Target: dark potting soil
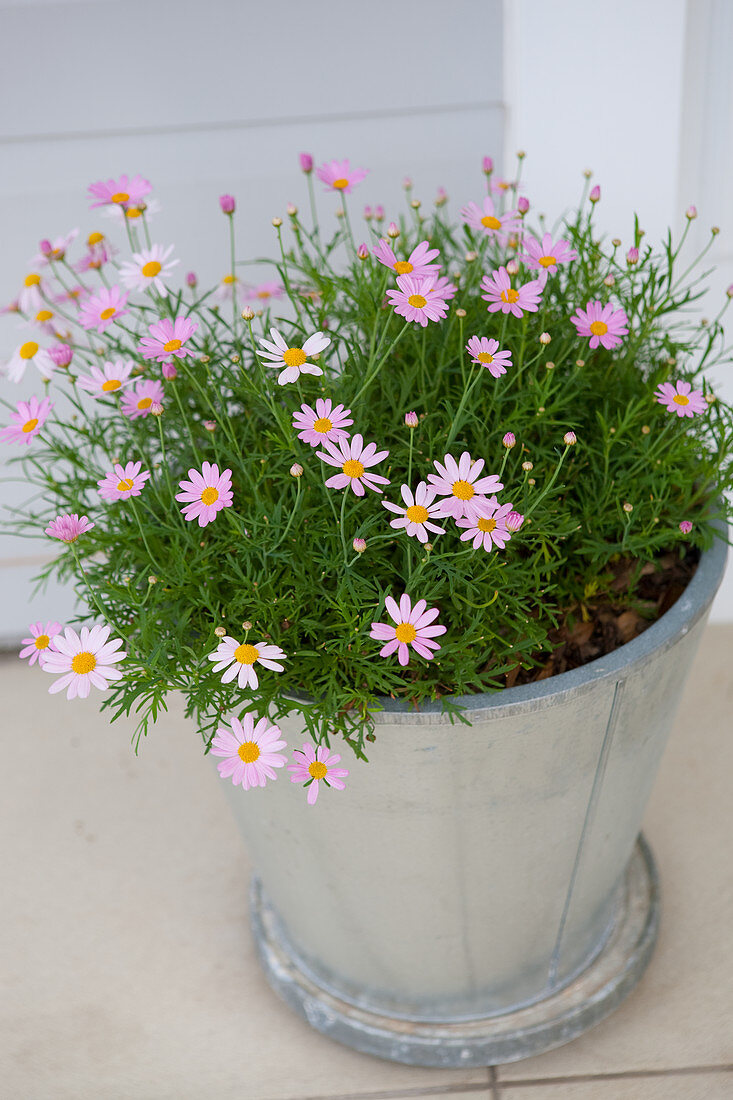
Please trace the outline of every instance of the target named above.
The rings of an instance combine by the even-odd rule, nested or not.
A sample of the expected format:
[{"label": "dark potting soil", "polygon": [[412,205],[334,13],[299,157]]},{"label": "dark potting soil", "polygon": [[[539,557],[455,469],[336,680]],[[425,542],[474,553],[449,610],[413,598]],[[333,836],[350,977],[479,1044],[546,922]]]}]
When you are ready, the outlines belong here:
[{"label": "dark potting soil", "polygon": [[533,667],[525,668],[518,665],[505,674],[505,686],[509,687],[541,680],[583,665],[614,650],[641,634],[676,602],[694,575],[700,558],[700,552],[690,547],[684,557],[670,553],[640,567],[637,559],[621,558],[606,567],[605,572],[614,574],[613,578],[598,598],[591,597],[565,615],[563,623],[549,633],[550,653],[544,652]]}]

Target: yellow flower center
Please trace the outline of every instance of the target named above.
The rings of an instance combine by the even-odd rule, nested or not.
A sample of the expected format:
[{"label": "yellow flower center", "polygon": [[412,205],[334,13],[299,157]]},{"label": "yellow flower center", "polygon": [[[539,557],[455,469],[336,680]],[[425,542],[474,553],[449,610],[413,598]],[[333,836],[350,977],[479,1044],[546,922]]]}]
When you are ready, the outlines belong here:
[{"label": "yellow flower center", "polygon": [[412,522],[420,524],[425,523],[429,516],[428,509],[420,505],[415,505],[408,507],[405,513],[407,519]]},{"label": "yellow flower center", "polygon": [[481,218],[481,223],[484,227],[493,230],[501,229],[501,221],[497,218],[491,215],[487,215]]},{"label": "yellow flower center", "polygon": [[230,285],[236,282],[236,277],[230,274],[223,277],[222,282],[224,284]]},{"label": "yellow flower center", "polygon": [[461,500],[469,500],[475,495],[475,491],[472,485],[466,481],[461,479],[456,481],[452,485],[452,492],[454,496]]},{"label": "yellow flower center", "polygon": [[30,341],[23,344],[19,351],[20,358],[27,360],[33,358],[39,350],[39,346],[35,341]]},{"label": "yellow flower center", "polygon": [[24,284],[27,287],[40,284],[41,279],[40,275],[32,273],[25,277]]},{"label": "yellow flower center", "polygon": [[101,387],[104,392],[109,392],[115,390],[120,387],[121,383],[118,379],[111,379],[104,382]]},{"label": "yellow flower center", "polygon": [[86,674],[95,669],[97,662],[95,657],[91,652],[83,651],[74,656],[71,663],[73,672],[79,675]]},{"label": "yellow flower center", "polygon": [[425,297],[419,294],[409,295],[408,301],[409,305],[417,309],[421,309],[425,307],[427,301]]},{"label": "yellow flower center", "polygon": [[313,427],[315,431],[325,434],[330,431],[333,427],[332,421],[326,417],[320,417],[315,420]]},{"label": "yellow flower center", "polygon": [[89,235],[87,239],[87,243],[90,247],[96,244],[101,243],[104,239],[104,235],[99,232],[94,232]]},{"label": "yellow flower center", "polygon": [[417,629],[410,623],[402,622],[395,628],[395,635],[398,641],[402,643],[409,643],[413,642],[417,635]]},{"label": "yellow flower center", "polygon": [[38,423],[38,418],[34,418],[29,420],[23,425],[22,430],[24,433],[28,433],[34,430]]},{"label": "yellow flower center", "polygon": [[145,263],[142,268],[141,271],[144,276],[150,278],[155,277],[161,270],[162,265],[157,261],[153,260]]},{"label": "yellow flower center", "polygon": [[342,177],[334,180],[332,186],[336,189],[342,190],[348,187],[349,183],[348,179]]},{"label": "yellow flower center", "polygon": [[263,290],[258,290],[257,293],[257,298],[264,300],[268,299],[271,295],[269,291]]},{"label": "yellow flower center", "polygon": [[123,203],[129,201],[129,194],[125,192],[116,192],[111,196],[110,201],[114,203]]},{"label": "yellow flower center", "polygon": [[509,182],[503,181],[497,181],[496,185],[499,190],[504,191],[508,190],[510,186]]},{"label": "yellow flower center", "polygon": [[182,345],[182,341],[178,339],[172,339],[165,344],[163,348],[164,352],[168,353],[170,352],[177,351]]},{"label": "yellow flower center", "polygon": [[39,311],[36,316],[36,321],[41,322],[45,322],[50,320],[54,317],[52,311],[45,309]]},{"label": "yellow flower center", "polygon": [[676,394],[673,399],[673,402],[681,406],[687,406],[689,403],[689,399],[687,396],[680,394]]},{"label": "yellow flower center", "polygon": [[100,319],[107,320],[114,316],[116,311],[115,307],[110,306],[101,311],[100,315]]},{"label": "yellow flower center", "polygon": [[245,643],[238,646],[234,652],[234,657],[237,662],[241,664],[252,665],[256,662],[259,657],[259,650],[253,645]]},{"label": "yellow flower center", "polygon": [[477,521],[477,528],[483,532],[490,532],[497,528],[496,520],[492,518],[479,518]]},{"label": "yellow flower center", "polygon": [[510,288],[502,291],[500,296],[502,301],[511,304],[516,302],[519,298],[519,292],[511,288]]},{"label": "yellow flower center", "polygon": [[42,634],[37,636],[34,643],[37,650],[42,650],[48,647],[50,643],[50,638],[47,634]]},{"label": "yellow flower center", "polygon": [[408,261],[400,260],[402,261],[396,261],[393,265],[395,272],[399,275],[410,274],[413,270],[413,265]]},{"label": "yellow flower center", "polygon": [[319,780],[325,778],[328,770],[326,765],[320,761],[314,761],[309,766],[308,770],[313,779]]},{"label": "yellow flower center", "polygon": [[551,267],[557,263],[556,257],[549,255],[547,256],[543,256],[539,258],[539,262],[542,267],[547,268]]},{"label": "yellow flower center", "polygon": [[206,487],[201,494],[201,500],[206,506],[211,505],[219,499],[219,494],[218,490],[212,487]]},{"label": "yellow flower center", "polygon": [[133,479],[123,479],[118,482],[117,486],[117,490],[121,492],[128,491],[132,489],[134,484]]},{"label": "yellow flower center", "polygon": [[607,333],[608,327],[606,323],[602,321],[593,321],[589,327],[591,333],[596,336],[601,336]]},{"label": "yellow flower center", "polygon": [[142,212],[139,208],[135,207],[129,207],[125,212],[125,216],[128,218],[133,219],[141,216]]},{"label": "yellow flower center", "polygon": [[361,462],[353,459],[348,459],[342,466],[342,472],[351,478],[359,478],[364,474],[365,468]]},{"label": "yellow flower center", "polygon": [[283,360],[287,367],[301,367],[307,360],[307,356],[303,349],[298,347],[293,347],[287,349],[283,354]]},{"label": "yellow flower center", "polygon": [[147,397],[140,400],[137,404],[138,409],[142,410],[146,409],[150,407],[152,403],[152,398]]},{"label": "yellow flower center", "polygon": [[494,360],[494,356],[487,352],[479,352],[476,358],[477,358],[479,362],[486,365],[491,364]]},{"label": "yellow flower center", "polygon": [[253,763],[259,758],[260,754],[259,746],[254,741],[246,741],[240,745],[237,751],[239,758],[245,763]]}]

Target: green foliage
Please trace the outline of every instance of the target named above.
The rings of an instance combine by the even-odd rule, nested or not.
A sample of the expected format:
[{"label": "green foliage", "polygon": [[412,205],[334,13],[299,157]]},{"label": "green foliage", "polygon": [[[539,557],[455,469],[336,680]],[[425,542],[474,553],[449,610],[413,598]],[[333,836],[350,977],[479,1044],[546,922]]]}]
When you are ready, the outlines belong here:
[{"label": "green foliage", "polygon": [[[445,320],[423,328],[396,315],[384,295],[395,279],[372,255],[358,259],[348,215],[340,217],[331,236],[294,213],[277,233],[281,256],[275,265],[287,295],[246,320],[232,302],[148,292],[120,323],[91,338],[75,325],[73,364],[53,377],[76,410],[66,418],[55,414],[19,462],[40,493],[13,522],[13,529],[37,536],[57,513],[85,513],[96,523],[46,571],[75,577],[80,595],[126,642],[125,676],[105,697],[113,717],[135,713],[143,735],[173,689],[182,691],[208,745],[220,718],[252,711],[277,718],[301,698],[310,733],[322,743],[342,735],[360,757],[366,755],[370,714],[385,695],[419,704],[440,698],[456,721],[462,717],[454,696],[500,689],[508,669],[541,661],[550,629],[613,579],[606,567],[619,553],[645,562],[689,544],[710,546],[722,492],[730,487],[733,417],[704,382],[703,368],[727,358],[719,316],[705,327],[690,320],[688,310],[703,290],[693,270],[679,273],[684,237],[657,250],[645,244],[637,222],[629,245],[639,246],[639,263],[628,264],[619,243],[597,240],[592,205],[586,201],[560,231],[579,256],[549,277],[538,312],[515,316],[487,312],[479,281],[517,251],[448,221],[441,205],[430,218],[409,207],[394,247],[403,258],[423,239],[440,249],[440,263],[458,287]],[[394,529],[377,493],[327,489],[323,480],[334,473],[293,430],[292,413],[321,395],[350,408],[356,432],[390,454],[373,471],[391,479],[383,498],[398,502],[400,485],[426,479],[434,460],[468,451],[506,485],[499,498],[527,517],[504,551],[473,550],[449,518],[428,547]],[[153,320],[180,315],[196,319],[195,356],[177,360],[178,378],[166,382],[163,415],[128,420],[114,394],[93,401],[75,382],[92,364],[121,357],[139,360],[138,343]],[[405,593],[440,609],[441,648],[430,663],[414,653],[404,669],[369,636],[372,622],[385,621],[384,598]],[[258,692],[223,683],[207,658],[218,645],[217,626],[241,641],[271,640],[288,654],[283,674],[261,670]],[[333,341],[318,360],[324,374],[281,387],[258,355],[258,339],[273,326],[295,347],[316,331],[327,331]],[[175,497],[180,481],[206,460],[232,471],[234,503],[204,528],[184,520]],[[630,333],[616,350],[590,349],[569,318],[591,299],[610,300],[627,311]],[[153,474],[139,497],[107,504],[97,494],[97,482],[118,462],[140,460]],[[690,420],[670,413],[653,398],[658,384],[683,379],[704,387],[710,410]],[[464,346],[471,335],[494,337],[514,362],[501,379],[471,363]],[[381,226],[368,222],[370,245],[383,236]],[[138,371],[159,378],[158,364],[147,362]],[[405,427],[404,415],[417,411],[418,428]],[[687,539],[677,525],[686,518],[695,525]],[[367,540],[364,554],[351,549],[355,536]],[[62,283],[70,273],[58,262],[53,271]],[[575,447],[562,443],[568,429],[578,435]],[[505,432],[515,433],[516,447],[502,446]],[[289,473],[294,462],[303,466],[302,478]],[[128,225],[131,246],[137,251],[136,230]]]}]

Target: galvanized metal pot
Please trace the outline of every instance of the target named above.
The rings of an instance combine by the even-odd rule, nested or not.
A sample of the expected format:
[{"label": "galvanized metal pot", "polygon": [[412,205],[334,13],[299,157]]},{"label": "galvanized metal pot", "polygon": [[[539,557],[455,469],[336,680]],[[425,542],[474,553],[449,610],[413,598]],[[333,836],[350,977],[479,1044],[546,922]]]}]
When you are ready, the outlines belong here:
[{"label": "galvanized metal pot", "polygon": [[[725,566],[726,546],[721,540],[704,557],[680,601],[641,636],[608,656],[551,679],[497,693],[462,697],[471,726],[450,723],[436,704],[417,711],[391,701],[375,716],[377,737],[368,766],[346,761],[351,771],[345,792],[324,789],[314,807],[282,776],[278,782],[247,793],[226,785],[257,870],[252,892],[252,928],[270,984],[318,1030],[361,1050],[406,1063],[442,1066],[483,1065],[516,1060],[569,1041],[612,1011],[637,983],[652,953],[659,919],[657,880],[651,853],[637,834],[689,667]],[[291,747],[301,747],[302,733],[296,712],[281,726]]]}]

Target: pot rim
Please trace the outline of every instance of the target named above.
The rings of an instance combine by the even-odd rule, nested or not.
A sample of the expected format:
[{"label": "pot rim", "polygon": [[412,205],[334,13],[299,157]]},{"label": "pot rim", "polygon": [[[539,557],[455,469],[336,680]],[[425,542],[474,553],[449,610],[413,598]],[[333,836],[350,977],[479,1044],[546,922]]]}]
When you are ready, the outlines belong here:
[{"label": "pot rim", "polygon": [[[710,549],[703,553],[693,578],[679,598],[668,611],[636,638],[605,655],[574,669],[532,683],[490,692],[449,696],[456,706],[470,713],[472,721],[488,718],[498,719],[506,715],[533,711],[552,703],[565,702],[588,691],[598,682],[605,679],[618,679],[622,670],[624,679],[655,655],[660,654],[686,633],[706,614],[722,580],[727,560],[726,524],[715,523],[719,533]],[[455,716],[444,710],[440,701],[422,703],[418,710],[406,700],[377,696],[379,709],[369,711],[374,723],[404,724],[418,722],[432,724],[463,724]]]}]

